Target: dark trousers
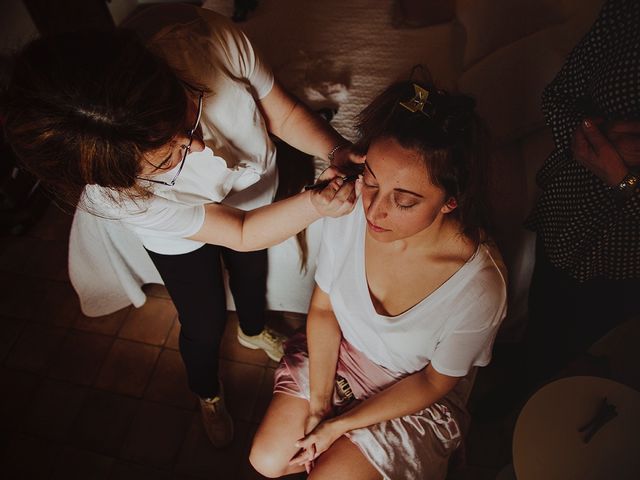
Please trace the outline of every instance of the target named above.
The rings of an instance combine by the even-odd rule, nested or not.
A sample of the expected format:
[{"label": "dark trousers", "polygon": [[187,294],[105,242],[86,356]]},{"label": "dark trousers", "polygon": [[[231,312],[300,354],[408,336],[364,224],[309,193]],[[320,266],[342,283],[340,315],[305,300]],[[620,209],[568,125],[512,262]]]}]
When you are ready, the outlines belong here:
[{"label": "dark trousers", "polygon": [[229,274],[229,284],[242,330],[248,335],[261,333],[265,323],[267,260],[267,251],[247,252],[237,252],[223,247],[207,244],[193,252],[177,255],[165,255],[147,251],[158,270],[177,309],[181,326],[179,341],[180,351],[186,368],[189,385],[192,391],[203,398],[215,396],[218,392],[219,349],[226,322],[226,306],[221,257]]},{"label": "dark trousers", "polygon": [[529,296],[529,321],[525,337],[527,356],[527,365],[528,381],[531,387],[541,383],[558,373],[570,360],[587,351],[590,346],[616,326],[640,311],[640,303],[637,298],[640,287],[640,279],[620,280],[610,280],[597,278],[584,282],[579,282],[566,273],[553,266],[546,256],[542,243],[538,237],[536,248],[536,258]]}]

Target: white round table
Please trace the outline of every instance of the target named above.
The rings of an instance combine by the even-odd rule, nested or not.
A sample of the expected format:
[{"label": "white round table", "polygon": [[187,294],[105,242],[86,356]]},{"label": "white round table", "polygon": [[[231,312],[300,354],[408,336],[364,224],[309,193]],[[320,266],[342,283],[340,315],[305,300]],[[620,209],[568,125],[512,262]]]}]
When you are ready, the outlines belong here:
[{"label": "white round table", "polygon": [[[517,420],[513,440],[513,462],[517,480],[640,480],[640,392],[615,381],[597,377],[577,376],[562,379],[549,383],[536,392],[526,403]],[[607,422],[585,444],[584,434],[578,431],[595,416],[605,397],[608,404],[615,406],[617,416]]]}]

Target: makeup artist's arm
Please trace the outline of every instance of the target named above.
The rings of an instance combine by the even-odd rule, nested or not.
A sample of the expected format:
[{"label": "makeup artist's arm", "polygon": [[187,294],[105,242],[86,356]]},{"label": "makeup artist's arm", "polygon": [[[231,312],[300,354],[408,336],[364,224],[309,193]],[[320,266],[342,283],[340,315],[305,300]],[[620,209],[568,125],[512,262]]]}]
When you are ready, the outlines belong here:
[{"label": "makeup artist's arm", "polygon": [[323,174],[332,179],[328,187],[321,190],[303,192],[271,204],[249,211],[245,211],[225,205],[214,203],[205,205],[205,216],[203,225],[198,232],[189,238],[196,241],[225,246],[237,251],[251,251],[266,248],[279,243],[294,235],[316,220],[324,216],[337,217],[348,213],[352,210],[361,189],[361,183],[344,182],[341,178],[335,177],[335,170],[331,169]]},{"label": "makeup artist's arm", "polygon": [[283,89],[276,80],[269,94],[258,102],[269,131],[290,145],[308,154],[321,158],[328,159],[328,154],[338,145],[343,145],[348,148],[339,148],[334,154],[334,161],[331,163],[339,168],[350,160],[359,163],[363,161],[362,157],[352,154],[348,147],[352,144],[339,134],[328,122],[318,115],[312,112],[303,104]]}]

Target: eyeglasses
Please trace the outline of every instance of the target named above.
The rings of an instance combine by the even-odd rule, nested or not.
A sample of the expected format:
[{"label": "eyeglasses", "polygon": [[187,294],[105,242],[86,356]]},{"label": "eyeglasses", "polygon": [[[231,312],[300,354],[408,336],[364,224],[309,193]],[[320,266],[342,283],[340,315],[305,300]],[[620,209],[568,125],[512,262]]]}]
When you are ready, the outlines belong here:
[{"label": "eyeglasses", "polygon": [[135,177],[141,180],[168,186],[174,186],[178,177],[183,169],[187,156],[191,152],[191,148],[195,132],[199,125],[201,117],[203,105],[203,92],[201,92],[199,98],[196,120],[193,126],[188,132],[188,143],[182,146],[184,153],[177,172],[171,181],[167,182],[160,180],[150,179],[152,178]]}]

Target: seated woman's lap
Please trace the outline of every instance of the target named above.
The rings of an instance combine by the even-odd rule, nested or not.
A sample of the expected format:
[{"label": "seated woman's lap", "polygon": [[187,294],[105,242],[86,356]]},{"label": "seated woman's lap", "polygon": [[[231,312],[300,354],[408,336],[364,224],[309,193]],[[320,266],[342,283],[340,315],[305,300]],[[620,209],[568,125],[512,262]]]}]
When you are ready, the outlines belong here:
[{"label": "seated woman's lap", "polygon": [[[294,446],[297,440],[303,437],[304,423],[309,411],[309,402],[305,399],[281,393],[275,393],[254,438],[249,460],[257,471],[266,476],[273,478],[303,471],[303,467],[291,467],[288,463],[299,450]],[[381,479],[380,475],[355,444],[343,436],[318,458],[309,479],[345,479],[356,480]]]}]

